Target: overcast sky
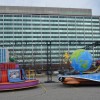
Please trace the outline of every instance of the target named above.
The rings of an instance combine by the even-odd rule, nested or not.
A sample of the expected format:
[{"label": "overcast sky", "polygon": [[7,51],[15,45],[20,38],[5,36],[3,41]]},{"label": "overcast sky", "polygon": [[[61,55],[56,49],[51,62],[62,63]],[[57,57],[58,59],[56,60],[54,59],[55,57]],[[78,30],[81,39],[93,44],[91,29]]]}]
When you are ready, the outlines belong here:
[{"label": "overcast sky", "polygon": [[46,7],[56,7],[71,8],[87,8],[92,9],[93,13],[93,15],[100,15],[100,0],[0,0],[0,5],[5,6],[31,6]]}]

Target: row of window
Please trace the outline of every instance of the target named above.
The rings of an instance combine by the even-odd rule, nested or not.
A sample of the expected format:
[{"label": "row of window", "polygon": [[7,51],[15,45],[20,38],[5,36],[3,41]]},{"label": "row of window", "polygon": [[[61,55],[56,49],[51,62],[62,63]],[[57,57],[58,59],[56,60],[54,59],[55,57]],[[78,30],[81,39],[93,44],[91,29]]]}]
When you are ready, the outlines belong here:
[{"label": "row of window", "polygon": [[26,26],[21,27],[15,26],[17,27],[11,26],[7,27],[9,26],[3,26],[5,27],[0,27],[0,29],[4,29],[7,30],[5,29],[10,30],[17,30],[15,29],[22,30],[93,30],[91,29],[96,30],[100,30],[100,27],[88,27],[84,26],[86,27],[82,27],[78,26],[79,27],[72,26],[66,27],[58,26],[60,27],[56,26],[47,27],[47,26],[42,27],[44,26],[39,27],[35,26],[31,27],[33,26],[29,27],[24,27]]},{"label": "row of window", "polygon": [[26,27],[26,28],[30,27],[34,28],[32,27],[36,28],[34,27],[44,28],[48,28],[55,27],[59,28],[60,27],[64,28],[71,27],[75,27],[80,28],[78,27],[84,28],[88,27],[86,28],[93,28],[91,27],[96,28],[97,26],[97,29],[100,25],[90,25],[92,24],[88,25],[85,25],[81,24],[83,25],[78,24],[74,25],[76,24],[47,24],[49,25],[44,24],[40,25],[34,24],[33,25],[29,24],[22,24],[24,25],[18,24],[12,24],[8,23],[7,25],[7,23],[3,25],[2,23],[0,26],[1,27]]},{"label": "row of window", "polygon": [[[50,30],[48,31],[53,30],[66,30],[64,31],[69,30],[73,30],[77,31],[82,30],[84,31],[84,28],[25,28],[17,27],[19,28],[15,27],[17,28],[13,27],[15,28],[11,27],[3,27],[5,28],[1,27],[0,28],[2,31],[3,29],[6,30]],[[90,30],[99,31],[100,29],[98,28],[85,28],[86,31]]]},{"label": "row of window", "polygon": [[[32,36],[34,37],[30,36],[0,36],[0,38],[10,38],[8,39],[12,38],[11,39],[15,38],[13,39],[18,38],[24,38],[22,39],[26,38],[29,39],[30,38],[35,39],[33,38],[38,38],[42,39],[40,38],[44,39],[49,38],[49,39],[58,38],[58,39],[69,38],[69,39],[73,38],[77,39],[75,38],[81,38],[85,37],[86,38],[91,39],[92,37],[92,34],[89,34],[85,35],[80,35],[82,36],[78,35],[74,35],[62,36]],[[100,38],[100,36],[98,37],[98,35],[95,35],[95,37],[92,38],[99,38]],[[93,36],[94,36],[94,35],[93,35]]]},{"label": "row of window", "polygon": [[82,22],[86,23],[84,22],[88,23],[92,22],[93,23],[99,23],[99,19],[98,21],[94,21],[90,20],[91,21],[84,21],[86,20],[82,21],[72,20],[59,20],[61,19],[57,20],[58,19],[54,20],[50,19],[48,20],[44,19],[46,20],[40,20],[42,19],[37,20],[33,19],[35,20],[31,19],[0,19],[0,21],[27,21],[40,22],[74,22],[78,23],[79,22],[84,23]]},{"label": "row of window", "polygon": [[[4,23],[5,24],[5,23],[10,23],[14,25],[14,24],[16,25],[16,24],[20,24],[21,23],[23,25],[23,24],[30,24],[30,25],[35,25],[36,24],[36,25],[44,25],[44,24],[49,24],[49,25],[52,25],[52,24],[57,24],[57,25],[60,25],[60,24],[66,24],[66,25],[69,25],[72,24],[72,25],[79,25],[82,24],[84,26],[84,25],[88,25],[89,24],[89,25],[100,25],[99,21],[97,23],[93,23],[93,22],[87,23],[87,22],[84,23],[83,22],[81,23],[81,22],[71,22],[71,21],[70,22],[39,22],[37,21],[37,22],[29,22],[29,21],[25,22],[24,21],[21,22],[21,21],[16,21],[16,22],[13,21],[12,22],[9,21],[9,22],[6,21],[5,22],[2,22],[0,21],[0,23],[2,23],[3,24]],[[17,23],[15,24],[15,23]]]},{"label": "row of window", "polygon": [[29,14],[31,15],[26,14],[28,15],[24,14],[0,14],[0,17],[25,17],[30,18],[31,17],[38,18],[42,17],[40,18],[67,18],[76,19],[74,18],[80,19],[84,19],[82,18],[87,19],[91,19],[89,18],[96,19],[100,19],[96,16],[91,16],[93,17],[89,16],[91,17],[87,16],[83,16],[85,17],[81,16],[74,16],[76,17],[72,16],[67,16],[69,17],[65,16],[62,16],[58,15],[60,16],[52,15],[53,16],[49,15],[51,16],[47,15],[33,15]]},{"label": "row of window", "polygon": [[[28,43],[19,43],[17,42],[15,43],[13,42],[13,43],[11,43],[7,41],[7,42],[5,41],[2,43],[0,45],[9,45],[10,46],[10,45],[16,45],[17,47],[18,45],[21,46],[21,45],[26,45],[29,46],[29,48],[25,48],[24,46],[23,48],[25,48],[25,51],[31,51],[30,49],[34,49],[34,50],[37,50],[38,49],[41,48],[43,51],[46,50],[45,46],[46,47],[46,44],[41,43],[41,44],[36,43],[36,44],[33,44],[33,47],[32,47],[32,44],[28,44]],[[91,46],[93,43],[89,43],[89,42],[88,43],[87,42],[84,42],[84,39],[83,42],[77,42],[77,41],[76,42],[69,42],[69,43],[62,44],[62,42],[59,42],[59,44],[55,43],[52,42],[52,47],[51,48],[53,50],[53,49],[58,49],[58,45],[60,47],[60,49],[65,48],[66,45],[68,45],[68,44],[76,44],[79,45],[79,46],[82,45],[83,46],[85,44],[85,45],[90,45]],[[17,48],[15,47],[16,50],[18,51],[19,49],[22,49],[22,47]],[[74,48],[71,45],[70,48]],[[42,44],[42,45],[41,45]],[[34,47],[34,48],[33,48]]]},{"label": "row of window", "polygon": [[6,33],[2,34],[4,33],[0,34],[0,36],[3,36],[1,37],[6,36],[14,36],[12,37],[20,36],[25,37],[23,36],[28,37],[32,37],[30,38],[34,37],[35,39],[36,36],[40,37],[38,36],[45,37],[43,36],[51,37],[55,36],[57,37],[61,37],[64,36],[62,37],[73,36],[91,36],[91,35],[100,37],[100,35],[98,34],[96,34],[92,33],[94,34],[90,33],[92,34],[86,33],[88,34],[84,33],[80,33],[68,34],[67,33],[65,34],[57,33],[59,34],[21,34],[23,33],[19,34],[10,33]]},{"label": "row of window", "polygon": [[5,27],[9,26],[12,27],[16,26],[17,27],[23,27],[27,26],[32,27],[43,27],[48,26],[46,27],[56,26],[57,27],[64,26],[67,27],[72,26],[76,27],[74,26],[79,27],[99,27],[100,25],[93,25],[95,24],[91,25],[93,24],[88,25],[78,24],[74,25],[76,24],[60,24],[62,23],[56,24],[37,24],[23,23],[24,24],[20,23],[3,23],[5,24],[1,23],[0,22],[0,27]]},{"label": "row of window", "polygon": [[[7,32],[3,31],[5,32],[0,32],[0,34],[29,34],[33,35],[31,34],[35,35],[38,34],[36,35],[41,34],[45,35],[48,34],[48,35],[53,34],[54,35],[55,34],[56,35],[61,34],[65,35],[64,34],[74,34],[77,32],[70,32],[67,33],[67,31],[65,32],[58,32],[60,33],[56,32]],[[84,32],[78,32],[76,33],[79,34],[85,34],[83,33],[88,34]],[[100,35],[100,33],[94,33],[99,35]],[[87,33],[89,34],[93,34],[90,32]]]}]

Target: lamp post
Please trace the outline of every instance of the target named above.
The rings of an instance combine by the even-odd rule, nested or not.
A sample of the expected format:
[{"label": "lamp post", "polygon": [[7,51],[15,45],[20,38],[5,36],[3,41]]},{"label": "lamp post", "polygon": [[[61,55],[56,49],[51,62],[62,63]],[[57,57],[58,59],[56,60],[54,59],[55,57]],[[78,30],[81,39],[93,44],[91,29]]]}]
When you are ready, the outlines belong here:
[{"label": "lamp post", "polygon": [[53,83],[55,81],[52,81],[52,72],[51,59],[51,41],[46,41],[47,49],[47,67],[46,68],[47,80],[45,83]]}]

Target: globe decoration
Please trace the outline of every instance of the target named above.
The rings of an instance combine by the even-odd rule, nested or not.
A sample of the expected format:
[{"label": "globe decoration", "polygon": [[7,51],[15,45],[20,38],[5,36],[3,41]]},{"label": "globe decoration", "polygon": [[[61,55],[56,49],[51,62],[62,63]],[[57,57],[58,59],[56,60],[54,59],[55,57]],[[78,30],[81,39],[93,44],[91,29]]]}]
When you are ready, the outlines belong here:
[{"label": "globe decoration", "polygon": [[89,69],[90,69],[90,68],[92,64],[92,59],[93,61],[92,56],[92,55],[87,51],[83,49],[79,49],[75,51],[74,51],[71,56],[70,58],[71,64],[72,67],[77,71],[81,73]]},{"label": "globe decoration", "polygon": [[9,59],[10,62],[15,62],[15,58],[11,57]]}]

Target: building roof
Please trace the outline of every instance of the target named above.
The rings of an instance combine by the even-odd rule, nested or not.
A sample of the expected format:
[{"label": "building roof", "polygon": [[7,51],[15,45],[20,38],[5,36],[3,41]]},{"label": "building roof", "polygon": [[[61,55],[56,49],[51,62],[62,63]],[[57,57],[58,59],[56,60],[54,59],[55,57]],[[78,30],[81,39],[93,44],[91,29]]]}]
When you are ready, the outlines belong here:
[{"label": "building roof", "polygon": [[91,16],[92,14],[92,10],[91,9],[87,9],[73,8],[61,8],[47,7],[28,7],[22,6],[24,7],[20,6],[0,6],[0,13],[11,13],[26,14],[44,14],[59,15],[82,15],[83,17],[83,15],[87,16]]}]

